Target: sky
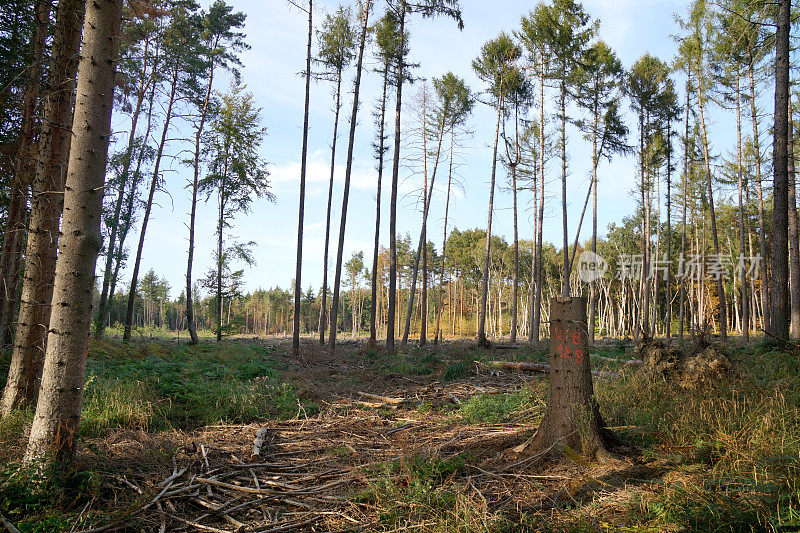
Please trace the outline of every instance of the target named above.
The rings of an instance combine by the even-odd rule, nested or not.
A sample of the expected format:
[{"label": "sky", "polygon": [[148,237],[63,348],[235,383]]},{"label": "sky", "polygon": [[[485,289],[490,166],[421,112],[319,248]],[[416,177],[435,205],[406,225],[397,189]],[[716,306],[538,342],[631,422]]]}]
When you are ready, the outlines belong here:
[{"label": "sky", "polygon": [[[247,16],[246,35],[251,48],[243,54],[242,80],[256,99],[268,134],[260,151],[268,166],[275,203],[256,198],[249,213],[238,214],[228,235],[240,241],[255,241],[255,265],[245,270],[245,290],[280,286],[288,289],[294,280],[304,95],[304,78],[307,16],[285,0],[227,0]],[[413,18],[409,26],[411,61],[420,64],[415,76],[429,80],[450,71],[464,79],[477,94],[486,88],[475,76],[470,65],[483,43],[504,31],[510,33],[519,27],[520,18],[533,8],[534,2],[461,0],[464,28],[461,32],[452,20]],[[185,284],[190,190],[186,188],[192,172],[180,163],[180,151],[187,147],[177,139],[189,137],[187,125],[178,122],[167,150],[165,192],[158,192],[145,244],[141,273],[152,267],[172,285],[171,298],[177,298]],[[646,51],[670,62],[677,48],[671,36],[678,33],[675,14],[685,14],[687,0],[585,0],[584,8],[600,25],[599,35],[618,55],[627,70]],[[331,83],[321,81],[312,83],[302,282],[303,289],[321,286],[328,181],[333,120]],[[354,153],[352,183],[345,239],[344,262],[355,252],[363,250],[366,264],[371,265],[374,238],[376,173],[371,145],[375,137],[372,115],[380,89],[380,76],[371,71],[364,74]],[[464,141],[460,179],[464,187],[451,200],[449,228],[486,228],[495,113],[487,106],[478,103],[467,124],[473,135]],[[603,236],[608,226],[635,212],[635,156],[631,155],[600,164],[598,229]],[[591,146],[571,126],[568,130],[569,177],[568,182],[569,238],[572,243],[589,182]],[[339,223],[354,68],[345,73],[333,203],[330,272],[332,278]],[[408,168],[401,170],[401,195],[398,219],[398,234],[410,233],[416,244],[421,219],[417,193],[421,178]],[[199,205],[194,273],[197,280],[212,266],[215,243],[215,205],[213,200]],[[548,168],[544,240],[562,243],[560,184],[560,165],[554,159]],[[493,233],[512,241],[512,202],[505,168],[498,166]],[[729,123],[731,116],[718,109],[710,116],[711,143],[720,154],[731,150],[734,140]],[[442,188],[437,188],[432,201],[429,222],[429,237],[440,249],[445,198]],[[520,239],[532,238],[531,193],[520,192]],[[392,175],[384,171],[381,244],[388,247],[388,201]],[[338,6],[335,0],[314,1],[315,24]],[[623,106],[631,133],[629,144],[638,144],[634,119],[626,101]],[[118,116],[114,123],[120,148],[127,123]],[[410,102],[419,89],[419,83],[404,88],[404,102]],[[581,242],[591,237],[590,211],[581,231]],[[126,287],[130,279],[132,257],[119,282]],[[554,112],[553,95],[546,97],[546,112]],[[370,69],[376,66],[370,50],[364,56]],[[403,113],[403,127],[411,126],[410,113]],[[228,88],[224,78],[215,86],[220,92]],[[373,19],[383,13],[383,3],[379,1]],[[135,246],[139,234],[129,236],[128,246]],[[392,119],[386,124],[391,139]]]}]

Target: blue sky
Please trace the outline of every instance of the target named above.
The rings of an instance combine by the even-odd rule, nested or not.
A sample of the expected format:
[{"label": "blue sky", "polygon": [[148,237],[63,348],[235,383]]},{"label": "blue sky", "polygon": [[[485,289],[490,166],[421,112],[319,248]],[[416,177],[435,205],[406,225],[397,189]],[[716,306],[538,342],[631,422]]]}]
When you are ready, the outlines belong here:
[{"label": "blue sky", "polygon": [[[252,48],[244,54],[242,76],[262,110],[263,121],[269,132],[261,152],[269,164],[275,203],[257,199],[250,213],[238,216],[230,235],[242,241],[255,241],[256,265],[245,272],[247,290],[276,286],[289,287],[294,275],[304,81],[298,74],[305,66],[306,15],[283,0],[228,0],[247,15],[247,38]],[[412,60],[421,65],[416,74],[427,79],[451,71],[465,79],[474,92],[485,89],[472,72],[471,63],[483,43],[502,31],[513,32],[534,2],[462,0],[464,30],[459,32],[452,20],[415,18],[410,26]],[[592,17],[600,20],[600,36],[616,51],[626,69],[646,51],[670,61],[676,48],[670,36],[678,32],[673,15],[685,13],[686,0],[588,0],[583,3]],[[303,279],[303,288],[321,285],[326,202],[333,114],[330,83],[312,83]],[[189,192],[185,187],[191,172],[175,159],[166,160],[166,193],[160,193],[150,221],[141,270],[152,267],[169,281],[175,298],[184,286]],[[379,76],[368,72],[363,82],[345,246],[345,260],[358,249],[371,259],[374,230],[376,174],[371,149],[374,133],[371,116],[379,91]],[[451,228],[485,227],[494,119],[491,109],[478,104],[468,124],[474,135],[466,141],[464,164],[459,171],[465,188],[451,202]],[[599,227],[601,232],[636,209],[632,194],[636,177],[634,155],[602,164],[599,173]],[[590,147],[576,130],[568,130],[569,171],[568,194],[571,242],[588,185]],[[338,232],[353,76],[353,68],[347,73],[337,158],[337,175],[332,226],[334,243]],[[215,208],[213,202],[199,206],[195,275],[199,279],[213,263]],[[548,171],[544,240],[561,243],[560,169],[554,160]],[[402,171],[401,200],[398,228],[400,233],[418,236],[420,219],[413,193],[420,180],[408,169]],[[510,239],[512,234],[511,193],[505,189],[496,194],[494,232]],[[730,128],[714,128],[733,119],[719,110],[711,116],[711,141],[719,153],[728,153],[734,144]],[[432,202],[428,235],[440,246],[445,194],[437,191]],[[526,210],[530,196],[521,192],[520,238],[531,238],[533,226]],[[388,247],[388,195],[391,173],[385,172],[382,243]],[[315,1],[316,22],[338,5],[332,0]],[[623,105],[632,134],[628,142],[636,144],[635,125],[627,103]],[[174,155],[186,147],[176,140],[167,150]],[[172,137],[186,137],[185,125],[178,123]],[[419,87],[411,86],[404,89],[409,103]],[[498,184],[506,184],[506,171],[498,166]],[[584,223],[581,240],[590,237],[590,224]],[[123,273],[121,283],[128,284],[130,268]],[[222,79],[216,88],[224,92],[228,83]],[[114,126],[123,131],[127,125],[117,119]],[[410,117],[404,113],[403,125],[410,126]],[[135,243],[138,235],[130,235],[129,246]],[[384,9],[380,1],[374,18]]]}]

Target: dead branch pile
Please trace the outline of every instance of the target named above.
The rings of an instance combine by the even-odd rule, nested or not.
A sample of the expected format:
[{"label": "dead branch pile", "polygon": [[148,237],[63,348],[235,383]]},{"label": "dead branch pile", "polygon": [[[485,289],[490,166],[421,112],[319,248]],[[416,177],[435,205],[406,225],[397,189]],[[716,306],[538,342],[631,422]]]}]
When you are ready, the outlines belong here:
[{"label": "dead branch pile", "polygon": [[652,340],[638,346],[634,350],[634,354],[641,358],[643,363],[642,372],[654,379],[661,379],[678,384],[681,388],[696,388],[715,384],[728,375],[731,370],[731,363],[724,353],[713,346],[704,343],[689,351],[685,351],[678,347],[669,345],[657,340]]}]

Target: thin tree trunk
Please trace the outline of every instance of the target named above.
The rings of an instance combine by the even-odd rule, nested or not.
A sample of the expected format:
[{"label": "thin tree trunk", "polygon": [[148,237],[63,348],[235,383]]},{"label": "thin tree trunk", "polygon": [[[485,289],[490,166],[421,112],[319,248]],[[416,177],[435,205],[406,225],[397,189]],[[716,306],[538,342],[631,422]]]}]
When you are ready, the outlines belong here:
[{"label": "thin tree trunk", "polygon": [[800,338],[800,240],[798,234],[798,226],[796,196],[794,145],[791,100],[789,103],[787,136],[788,140],[787,151],[788,189],[788,221],[790,280],[790,305],[791,312],[790,321],[790,334],[793,339]]},{"label": "thin tree trunk", "polygon": [[[354,87],[348,146],[339,234],[337,258],[332,306],[331,326],[328,351],[331,356],[335,354],[337,330],[338,309],[344,244],[352,165],[355,135],[359,105],[359,97],[363,60],[363,55],[368,27],[368,23],[371,0],[366,0],[363,10],[363,20],[356,71],[356,77]],[[296,308],[296,315],[300,310]]]},{"label": "thin tree trunk", "polygon": [[569,297],[570,262],[569,257],[567,199],[567,173],[566,150],[566,88],[565,83],[562,79],[560,90],[561,134],[562,198],[562,219],[563,241],[563,275],[561,297]]},{"label": "thin tree trunk", "polygon": [[484,346],[488,344],[485,328],[486,323],[487,303],[489,284],[489,269],[491,245],[491,238],[495,182],[498,145],[500,126],[503,104],[502,88],[501,86],[497,104],[496,134],[495,134],[490,182],[490,189],[484,261],[482,276],[480,314],[477,336],[479,345]]},{"label": "thin tree trunk", "polygon": [[534,326],[533,341],[538,343],[540,336],[541,312],[541,305],[543,278],[543,230],[545,194],[545,144],[544,99],[544,56],[540,55],[540,67],[539,75],[540,97],[540,126],[539,149],[540,162],[539,171],[539,205],[536,242],[536,264],[535,268],[536,284],[536,290],[533,328]]},{"label": "thin tree trunk", "polygon": [[395,126],[395,131],[392,176],[392,185],[390,207],[390,214],[389,287],[386,338],[386,350],[391,354],[395,354],[395,321],[397,301],[397,248],[396,243],[397,237],[396,232],[397,204],[400,154],[401,131],[402,90],[404,79],[404,58],[402,52],[405,48],[405,28],[406,7],[405,0],[400,0],[400,24],[399,29],[400,41],[399,46],[400,54],[397,67]]},{"label": "thin tree trunk", "polygon": [[132,330],[132,321],[135,304],[136,290],[140,265],[149,218],[152,208],[156,188],[158,183],[160,163],[167,140],[168,132],[171,121],[173,106],[176,98],[178,83],[179,68],[177,62],[172,73],[171,89],[160,142],[157,150],[148,198],[142,223],[132,277],[129,289],[126,318],[123,336],[123,342],[130,342]]},{"label": "thin tree trunk", "polygon": [[513,223],[514,239],[514,254],[512,304],[512,317],[510,335],[510,340],[513,345],[516,341],[517,333],[519,290],[519,252],[518,219],[517,182],[516,170],[520,160],[519,140],[518,121],[518,109],[519,105],[515,101],[515,159],[512,161],[509,153],[509,162],[512,172]]},{"label": "thin tree trunk", "polygon": [[[200,121],[195,132],[195,145],[193,165],[192,197],[190,210],[189,239],[186,280],[186,306],[187,328],[190,334],[191,344],[195,345],[199,343],[196,327],[193,303],[192,271],[193,265],[195,234],[197,198],[198,193],[200,168],[201,140],[206,119],[208,115],[215,68],[214,55],[212,54],[210,60],[209,77],[200,117]],[[212,48],[216,48],[219,38],[217,38]]]},{"label": "thin tree trunk", "polygon": [[384,64],[382,92],[379,117],[380,122],[379,129],[378,152],[378,169],[376,199],[376,215],[374,245],[373,264],[371,275],[370,327],[370,333],[369,346],[375,348],[377,337],[376,319],[377,305],[377,298],[380,289],[378,286],[378,265],[380,246],[381,197],[384,155],[384,136],[387,90],[389,71],[389,64],[388,59]]},{"label": "thin tree trunk", "polygon": [[[311,69],[311,51],[313,27],[312,21],[313,7],[313,0],[308,0],[308,26],[305,97],[302,146],[301,159],[301,169],[298,214],[298,223],[296,257],[296,264],[294,296],[294,304],[292,348],[292,355],[296,360],[300,355],[300,323],[302,290],[301,286],[302,268],[302,254],[304,223],[305,192],[308,134]],[[335,330],[332,335],[335,337]]]},{"label": "thin tree trunk", "polygon": [[[219,204],[218,208],[217,249],[217,274],[216,292],[217,320],[217,325],[216,338],[217,342],[221,342],[222,338],[222,331],[223,293],[222,289],[223,283],[223,238],[225,203],[225,183],[228,171],[228,148],[226,145],[224,170],[222,174],[219,186],[218,198]],[[295,321],[297,324],[297,319],[295,314]]]},{"label": "thin tree trunk", "polygon": [[[143,54],[143,65],[140,80],[140,84],[136,93],[136,101],[132,115],[129,135],[120,178],[120,184],[117,197],[114,206],[114,213],[111,224],[111,231],[107,246],[102,288],[95,321],[95,338],[99,339],[103,337],[108,314],[109,293],[120,222],[120,216],[124,200],[135,143],[138,120],[147,91],[157,71],[154,65],[147,76],[149,38],[145,43]],[[144,138],[142,150],[146,142]]]},{"label": "thin tree trunk", "polygon": [[80,419],[91,317],[91,304],[96,262],[102,243],[100,231],[105,174],[110,136],[116,62],[123,0],[87,2],[82,52],[78,73],[77,100],[73,125],[81,125],[74,128],[64,199],[63,233],[55,278],[53,307],[40,395],[33,421],[25,457],[27,464],[42,460],[68,463],[74,456]]},{"label": "thin tree trunk", "polygon": [[[740,258],[744,257],[746,242],[746,236],[750,234],[746,229],[745,220],[747,211],[744,209],[743,198],[744,191],[747,187],[743,170],[742,161],[742,139],[741,116],[741,93],[740,82],[741,78],[739,69],[737,66],[736,79],[736,108],[737,130],[737,177],[739,220],[740,244]],[[742,286],[741,291],[742,325],[742,334],[745,341],[749,341],[750,319],[749,300],[748,296],[749,290],[747,272],[740,272]]]},{"label": "thin tree trunk", "polygon": [[[438,143],[434,165],[430,185],[429,187],[426,182],[423,189],[423,215],[417,252],[414,257],[414,261],[412,269],[410,294],[406,314],[404,332],[401,343],[406,346],[410,333],[412,313],[414,306],[418,275],[420,257],[426,255],[426,250],[425,246],[426,242],[428,210],[432,197],[434,184],[439,162],[444,129],[444,123],[442,123],[438,134]],[[427,177],[427,171],[425,173]]]},{"label": "thin tree trunk", "polygon": [[758,127],[758,119],[756,103],[754,72],[754,60],[752,56],[748,68],[748,72],[750,84],[750,99],[753,134],[754,151],[756,160],[756,178],[759,226],[759,248],[762,268],[761,300],[764,329],[769,331],[770,325],[771,305],[768,281],[771,268],[768,258],[768,253],[765,221],[766,219],[762,185],[762,160]]},{"label": "thin tree trunk", "polygon": [[[690,94],[689,87],[690,83],[687,79],[686,94],[685,125],[682,190],[683,199],[682,214],[681,258],[685,260],[686,254],[686,231],[687,199],[688,164],[689,128],[690,102]],[[679,320],[678,338],[683,341],[684,331],[686,294],[685,285],[685,272],[681,272],[680,283]]]},{"label": "thin tree trunk", "polygon": [[341,74],[341,68],[337,73],[337,86],[335,100],[335,114],[333,134],[331,149],[331,159],[328,198],[326,216],[326,229],[323,262],[322,300],[320,313],[319,328],[320,344],[324,345],[327,314],[327,292],[328,270],[328,262],[330,235],[331,217],[332,200],[334,181],[335,159],[335,154],[337,141],[340,104]]},{"label": "thin tree trunk", "polygon": [[[714,205],[712,179],[710,168],[710,160],[708,144],[708,138],[704,113],[704,98],[703,94],[698,94],[698,106],[701,122],[703,141],[703,149],[706,179],[709,205],[712,229],[712,234],[715,254],[719,256],[720,252],[715,209]],[[726,302],[724,285],[724,281],[720,275],[717,280],[719,307],[720,336],[722,340],[727,340],[727,323]]]},{"label": "thin tree trunk", "polygon": [[[671,120],[667,120],[667,172],[666,185],[667,229],[666,242],[667,240],[667,265],[671,265],[672,255],[672,227],[671,223],[672,209],[671,189],[672,185],[672,174],[671,159],[672,151],[671,136],[672,132],[671,125]],[[666,308],[666,332],[666,337],[669,341],[671,334],[672,306],[671,273],[668,269],[666,277],[666,296],[665,300]]]},{"label": "thin tree trunk", "polygon": [[437,343],[441,338],[441,318],[443,307],[442,298],[445,275],[447,232],[451,188],[452,182],[452,177],[454,153],[453,154],[454,144],[454,128],[452,128],[450,138],[450,155],[448,175],[448,183],[447,187],[443,229],[442,252],[440,271],[440,279],[438,297],[437,319],[435,337]]}]

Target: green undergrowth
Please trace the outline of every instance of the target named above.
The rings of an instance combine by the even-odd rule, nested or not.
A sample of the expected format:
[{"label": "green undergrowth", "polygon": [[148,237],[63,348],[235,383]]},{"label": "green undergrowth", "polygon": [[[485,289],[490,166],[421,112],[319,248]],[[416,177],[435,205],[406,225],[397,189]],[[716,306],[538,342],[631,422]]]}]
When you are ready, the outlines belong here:
[{"label": "green undergrowth", "polygon": [[377,509],[378,519],[383,526],[402,530],[424,526],[424,531],[450,532],[507,531],[506,517],[500,513],[489,513],[477,506],[468,495],[469,491],[466,481],[469,471],[467,464],[473,460],[467,453],[448,458],[417,456],[404,457],[397,461],[387,463],[369,474],[371,479],[367,488],[352,496],[353,501]]},{"label": "green undergrowth", "polygon": [[[281,382],[276,374],[269,348],[232,341],[218,343],[202,342],[196,346],[168,341],[136,342],[129,344],[107,340],[91,341],[87,364],[87,375],[80,434],[85,437],[100,436],[115,428],[154,430],[169,428],[184,429],[218,423],[245,423],[265,419],[294,417],[302,407],[308,416],[318,411],[317,405],[299,399],[290,384]],[[0,425],[0,438],[16,431],[14,424],[24,424],[25,419],[22,415]],[[3,372],[0,379],[5,380],[7,372]],[[7,356],[2,360],[7,369]]]},{"label": "green undergrowth", "polygon": [[111,494],[104,488],[99,474],[94,471],[62,471],[55,467],[21,466],[17,463],[8,463],[0,467],[0,512],[19,529],[20,533],[49,533],[57,531],[76,531],[108,519],[108,512],[91,510],[89,503],[96,500],[109,498]]},{"label": "green undergrowth", "polygon": [[277,379],[269,348],[236,342],[202,343],[196,346],[174,343],[142,343],[129,346],[114,342],[105,341],[94,344],[90,350],[82,427],[82,431],[90,435],[98,434],[110,428],[122,426],[156,429],[166,427],[188,428],[199,425],[229,422],[247,423],[255,420],[273,418],[292,418],[302,405],[308,415],[317,411],[316,406],[299,400],[290,385]]},{"label": "green undergrowth", "polygon": [[517,391],[507,394],[477,394],[462,403],[454,414],[456,421],[461,421],[473,424],[492,424],[541,418],[544,414],[546,405],[546,389],[543,383],[533,382],[527,386]]}]

